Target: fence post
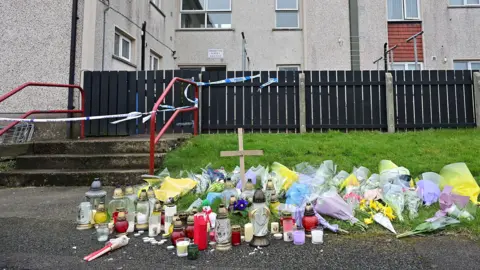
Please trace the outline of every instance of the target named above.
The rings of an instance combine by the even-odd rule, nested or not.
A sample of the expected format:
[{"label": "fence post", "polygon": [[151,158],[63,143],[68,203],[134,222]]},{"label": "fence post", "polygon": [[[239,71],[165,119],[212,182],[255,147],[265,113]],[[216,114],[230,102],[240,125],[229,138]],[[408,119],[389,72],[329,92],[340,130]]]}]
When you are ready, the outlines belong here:
[{"label": "fence post", "polygon": [[477,128],[480,128],[480,72],[474,72],[473,75],[474,94],[475,98],[475,114],[476,118],[475,119]]},{"label": "fence post", "polygon": [[300,133],[306,133],[306,111],[305,82],[305,74],[300,72],[299,77],[299,115]]},{"label": "fence post", "polygon": [[[200,86],[198,92],[199,90],[198,103],[198,134],[201,134],[202,128],[202,112],[201,108],[202,104],[202,92],[203,88],[204,87]],[[199,82],[202,82],[202,73],[199,73]]]},{"label": "fence post", "polygon": [[395,98],[394,93],[393,78],[392,74],[387,72],[385,75],[386,87],[386,101],[387,115],[387,119],[388,133],[394,133],[395,131],[395,102],[394,104]]}]

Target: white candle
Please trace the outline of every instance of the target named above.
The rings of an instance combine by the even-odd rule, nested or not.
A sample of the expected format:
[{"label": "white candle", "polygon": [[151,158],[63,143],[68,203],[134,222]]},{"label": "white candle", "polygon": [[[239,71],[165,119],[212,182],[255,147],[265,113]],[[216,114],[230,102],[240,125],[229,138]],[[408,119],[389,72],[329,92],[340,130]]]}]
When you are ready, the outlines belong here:
[{"label": "white candle", "polygon": [[250,242],[253,238],[253,225],[251,223],[247,223],[246,225],[245,223],[244,230],[245,238],[245,242]]},{"label": "white candle", "polygon": [[311,231],[312,235],[312,243],[315,244],[322,244],[323,242],[323,229],[314,229]]},{"label": "white candle", "polygon": [[292,242],[293,240],[293,232],[284,232],[283,235],[284,241],[287,242]]},{"label": "white candle", "polygon": [[127,216],[127,220],[129,225],[127,231],[129,233],[130,233],[134,232],[135,224],[134,219],[135,221],[135,214],[133,213],[128,213]]},{"label": "white candle", "polygon": [[147,215],[139,212],[138,214],[137,212],[137,224],[146,224],[147,222]]},{"label": "white candle", "polygon": [[277,222],[272,222],[271,225],[271,234],[275,234],[279,232],[279,223]]}]

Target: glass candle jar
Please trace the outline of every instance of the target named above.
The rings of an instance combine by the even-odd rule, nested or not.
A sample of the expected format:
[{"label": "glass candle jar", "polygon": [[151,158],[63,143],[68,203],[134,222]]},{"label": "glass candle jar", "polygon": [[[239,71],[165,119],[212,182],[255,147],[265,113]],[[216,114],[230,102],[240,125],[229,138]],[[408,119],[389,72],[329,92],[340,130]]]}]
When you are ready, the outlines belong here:
[{"label": "glass candle jar", "polygon": [[106,223],[102,223],[97,225],[96,230],[97,240],[100,242],[104,242],[108,240],[109,231],[108,224]]},{"label": "glass candle jar", "polygon": [[198,259],[199,254],[199,250],[198,245],[194,244],[190,244],[188,247],[188,259],[190,260],[194,260]]},{"label": "glass candle jar", "polygon": [[294,229],[293,234],[293,243],[296,245],[303,245],[305,242],[305,232],[304,228],[298,227]]},{"label": "glass candle jar", "polygon": [[319,227],[312,229],[311,233],[312,235],[312,244],[323,244],[323,236],[324,234],[323,229],[322,227]]},{"label": "glass candle jar", "polygon": [[177,255],[179,257],[186,257],[188,254],[188,247],[190,244],[190,239],[185,237],[180,238],[176,239],[176,243]]},{"label": "glass candle jar", "polygon": [[271,234],[274,234],[279,233],[279,223],[277,222],[272,222],[270,228],[271,226]]},{"label": "glass candle jar", "polygon": [[237,246],[241,244],[241,227],[238,225],[233,225],[232,228],[232,237],[231,241],[233,246]]}]

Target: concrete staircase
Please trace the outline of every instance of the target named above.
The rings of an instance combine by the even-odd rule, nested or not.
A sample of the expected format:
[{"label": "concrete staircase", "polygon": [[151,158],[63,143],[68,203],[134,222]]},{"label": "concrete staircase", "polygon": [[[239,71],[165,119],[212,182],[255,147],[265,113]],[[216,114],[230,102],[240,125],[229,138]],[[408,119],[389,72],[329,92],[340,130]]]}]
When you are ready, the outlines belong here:
[{"label": "concrete staircase", "polygon": [[[149,141],[147,137],[125,137],[121,138],[107,138],[65,141],[37,142],[27,144],[6,146],[0,146],[0,156],[8,156],[9,152],[16,157],[15,169],[0,173],[0,186],[80,186],[89,185],[94,178],[99,177],[104,185],[116,185],[135,184],[141,182],[141,174],[148,174],[149,154]],[[191,135],[167,135],[156,145],[155,168],[159,169],[166,153],[174,149],[187,140]]]}]

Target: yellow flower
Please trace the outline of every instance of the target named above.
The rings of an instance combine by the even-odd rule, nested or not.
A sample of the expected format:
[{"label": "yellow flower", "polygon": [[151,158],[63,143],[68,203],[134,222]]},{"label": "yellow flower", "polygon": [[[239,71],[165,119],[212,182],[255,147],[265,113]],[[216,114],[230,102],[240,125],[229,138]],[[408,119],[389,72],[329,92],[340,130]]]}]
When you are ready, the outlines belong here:
[{"label": "yellow flower", "polygon": [[395,216],[393,214],[393,209],[389,206],[387,207],[385,207],[383,211],[384,215],[390,219],[391,220],[395,219]]},{"label": "yellow flower", "polygon": [[376,211],[378,210],[378,207],[376,202],[372,200],[369,201],[370,208]]},{"label": "yellow flower", "polygon": [[368,225],[373,223],[373,219],[371,218],[365,218],[364,221],[364,223]]}]

